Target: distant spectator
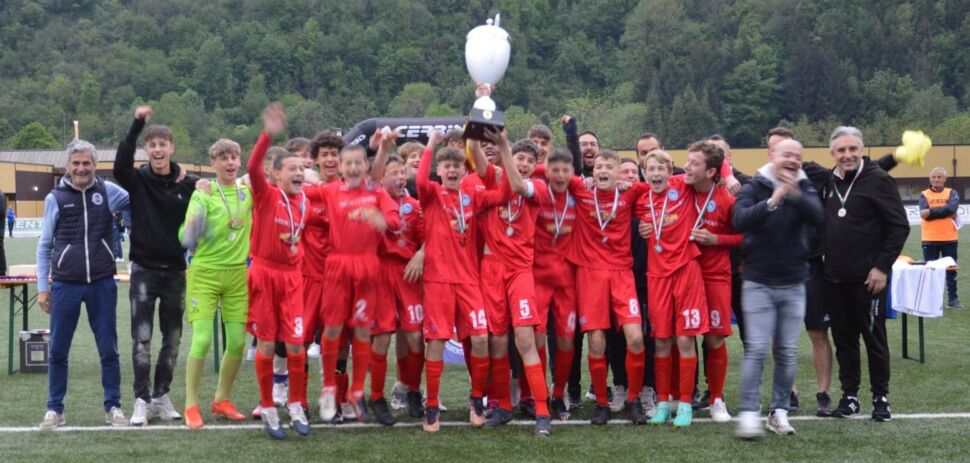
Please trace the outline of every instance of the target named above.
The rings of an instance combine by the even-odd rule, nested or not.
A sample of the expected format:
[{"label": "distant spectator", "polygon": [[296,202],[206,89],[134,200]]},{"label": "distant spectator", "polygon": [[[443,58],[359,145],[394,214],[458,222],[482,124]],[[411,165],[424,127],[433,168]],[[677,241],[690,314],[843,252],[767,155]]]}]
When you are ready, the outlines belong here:
[{"label": "distant spectator", "polygon": [[[924,261],[934,260],[944,257],[951,257],[957,260],[958,230],[956,224],[958,217],[959,195],[954,189],[944,187],[948,176],[946,170],[940,166],[931,170],[929,178],[930,188],[920,193],[919,204],[921,220],[921,236]],[[963,309],[958,299],[957,290],[956,271],[947,271],[946,279],[948,298],[947,307],[954,309]]]},{"label": "distant spectator", "polygon": [[[7,226],[8,230],[9,237],[13,238],[13,231],[15,224],[16,220],[16,216],[12,206],[7,206],[6,211]],[[5,196],[3,202],[7,202]]]},{"label": "distant spectator", "polygon": [[[1,230],[0,232],[0,275],[6,275],[6,264],[4,247],[3,240],[3,235]],[[6,197],[1,190],[0,193],[0,210],[6,209]]]}]

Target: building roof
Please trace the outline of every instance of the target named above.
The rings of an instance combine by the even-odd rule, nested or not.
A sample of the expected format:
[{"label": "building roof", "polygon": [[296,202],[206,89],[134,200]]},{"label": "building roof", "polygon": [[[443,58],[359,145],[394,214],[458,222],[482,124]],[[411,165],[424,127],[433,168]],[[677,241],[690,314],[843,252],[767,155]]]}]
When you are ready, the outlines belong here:
[{"label": "building roof", "polygon": [[[67,160],[64,150],[0,150],[0,162],[9,162],[38,165],[44,165],[62,169],[66,167]],[[99,149],[96,151],[98,162],[114,162],[116,155],[116,149]],[[147,161],[148,159],[143,149],[137,149],[135,155],[135,161]]]}]

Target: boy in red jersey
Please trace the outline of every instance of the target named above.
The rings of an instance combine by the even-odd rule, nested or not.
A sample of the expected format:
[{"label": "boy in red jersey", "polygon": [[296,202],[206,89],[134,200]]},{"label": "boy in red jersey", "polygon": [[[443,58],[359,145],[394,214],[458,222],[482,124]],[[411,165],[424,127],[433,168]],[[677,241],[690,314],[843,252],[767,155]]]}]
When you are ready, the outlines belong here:
[{"label": "boy in red jersey", "polygon": [[[498,427],[512,420],[510,388],[509,333],[510,325],[514,333],[514,341],[521,358],[527,383],[534,396],[536,407],[535,437],[545,437],[551,435],[551,423],[547,400],[547,388],[544,371],[545,364],[537,348],[537,329],[542,320],[535,304],[535,287],[533,275],[535,223],[541,204],[550,203],[548,189],[543,181],[530,178],[534,170],[539,149],[528,139],[517,142],[510,150],[505,130],[490,135],[498,149],[504,171],[501,191],[482,193],[486,198],[482,221],[485,244],[481,269],[481,286],[487,312],[490,337],[491,381],[490,398],[498,400],[498,405],[486,422],[485,427]],[[479,143],[471,141],[472,151],[480,149]]]},{"label": "boy in red jersey", "polygon": [[735,199],[724,186],[717,185],[720,179],[719,171],[724,162],[724,152],[714,142],[696,142],[688,148],[688,158],[685,168],[684,182],[695,190],[695,210],[700,214],[691,231],[691,240],[698,245],[700,252],[697,260],[701,268],[708,308],[709,330],[703,337],[707,351],[704,370],[708,379],[710,394],[710,416],[716,422],[728,422],[731,418],[723,399],[723,393],[728,361],[728,354],[724,338],[732,334],[731,321],[731,268],[729,249],[740,246],[743,235],[735,232],[732,223],[732,216]]},{"label": "boy in red jersey", "polygon": [[708,331],[708,315],[701,271],[695,258],[701,253],[690,239],[692,229],[697,220],[698,212],[695,207],[695,191],[685,183],[683,176],[670,177],[673,167],[670,155],[661,150],[654,150],[645,157],[647,184],[652,190],[640,198],[636,212],[641,220],[640,232],[648,242],[648,258],[647,271],[651,334],[656,343],[655,376],[659,403],[650,424],[665,424],[670,418],[669,398],[672,372],[671,354],[675,333],[679,355],[679,382],[680,400],[674,425],[678,427],[689,426],[692,417],[691,398],[697,361],[693,338]]},{"label": "boy in red jersey", "polygon": [[580,177],[572,177],[568,190],[576,199],[576,224],[572,245],[567,254],[567,259],[577,267],[576,274],[580,329],[589,335],[589,350],[588,363],[597,405],[591,423],[595,425],[605,425],[611,417],[606,388],[607,372],[605,353],[606,344],[605,331],[613,326],[623,330],[628,351],[625,363],[629,382],[627,406],[634,424],[646,423],[639,397],[642,386],[645,355],[641,315],[631,270],[633,263],[630,247],[631,221],[634,205],[648,185],[636,184],[621,193],[618,186],[620,159],[614,151],[600,150],[593,159],[593,188],[588,191]]},{"label": "boy in red jersey", "polygon": [[332,420],[337,414],[337,396],[336,369],[340,338],[346,327],[353,330],[352,348],[353,372],[347,400],[354,408],[358,421],[366,421],[366,402],[363,391],[370,355],[370,327],[376,301],[374,293],[379,265],[377,253],[385,231],[399,229],[400,221],[396,204],[383,189],[369,181],[366,148],[351,144],[340,151],[340,171],[343,181],[330,183],[311,193],[323,204],[326,219],[330,225],[330,238],[333,248],[325,263],[324,275],[326,300],[322,314],[324,327],[322,348],[324,384],[320,399],[320,413],[324,421]]},{"label": "boy in red jersey", "polygon": [[[551,412],[554,419],[565,420],[569,415],[564,398],[566,384],[572,368],[576,322],[576,283],[574,266],[565,259],[566,251],[570,245],[576,218],[575,199],[568,191],[569,181],[574,175],[573,158],[567,149],[556,148],[549,154],[545,168],[545,174],[550,190],[550,200],[540,208],[536,221],[535,242],[535,257],[533,269],[535,281],[536,307],[540,321],[537,333],[547,334],[548,315],[551,309],[555,332],[556,346]],[[537,341],[537,348],[544,349],[544,341]]]},{"label": "boy in red jersey", "polygon": [[371,178],[381,177],[383,187],[397,204],[401,222],[400,229],[386,232],[380,250],[380,284],[377,289],[377,302],[372,328],[371,394],[369,404],[379,423],[392,426],[395,421],[391,415],[384,394],[388,352],[391,334],[397,332],[399,339],[404,338],[405,363],[402,373],[402,382],[408,386],[407,399],[409,413],[415,417],[423,417],[422,399],[419,389],[424,361],[422,331],[424,312],[420,280],[405,280],[405,271],[409,263],[420,250],[424,233],[424,221],[419,201],[408,195],[405,188],[406,178],[406,167],[404,159],[389,152],[396,144],[396,135],[391,132],[378,134],[380,145],[371,170]]},{"label": "boy in red jersey", "polygon": [[254,198],[254,220],[251,242],[251,253],[253,261],[248,273],[249,307],[247,329],[258,339],[255,364],[260,393],[261,419],[268,434],[275,439],[285,438],[272,397],[274,343],[279,340],[286,344],[288,373],[291,380],[288,409],[291,420],[290,425],[301,435],[308,435],[310,428],[302,404],[305,400],[305,352],[303,346],[303,304],[302,281],[299,269],[301,256],[299,243],[306,216],[307,201],[303,190],[303,166],[300,158],[281,149],[274,157],[273,172],[277,187],[268,183],[261,165],[273,137],[284,130],[285,116],[281,105],[273,102],[264,113],[264,128],[247,164]]},{"label": "boy in red jersey", "polygon": [[[459,339],[471,338],[470,350],[466,352],[471,378],[470,419],[474,427],[484,426],[484,405],[481,401],[488,383],[489,363],[487,338],[488,328],[486,315],[479,286],[478,252],[475,246],[476,215],[481,209],[482,196],[472,182],[462,181],[465,170],[465,155],[454,147],[443,147],[434,154],[434,148],[441,139],[441,134],[435,130],[430,136],[428,146],[424,150],[416,179],[422,209],[425,215],[424,309],[425,313],[423,331],[426,341],[426,370],[427,398],[424,428],[425,432],[437,432],[440,426],[438,394],[443,366],[444,344],[457,332]],[[478,177],[484,178],[486,184],[494,184],[495,172],[477,151],[475,164]],[[441,184],[430,181],[431,156],[437,159],[437,174],[442,178]]]}]

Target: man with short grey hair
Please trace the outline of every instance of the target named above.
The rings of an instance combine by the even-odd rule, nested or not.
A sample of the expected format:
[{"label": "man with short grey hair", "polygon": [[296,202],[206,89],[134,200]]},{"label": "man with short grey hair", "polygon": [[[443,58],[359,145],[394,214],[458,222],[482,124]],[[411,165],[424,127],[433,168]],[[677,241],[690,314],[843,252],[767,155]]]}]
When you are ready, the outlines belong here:
[{"label": "man with short grey hair", "polygon": [[45,198],[43,227],[37,250],[38,303],[42,310],[51,315],[47,411],[39,428],[52,429],[65,424],[63,402],[67,389],[69,351],[79,319],[81,302],[85,303],[89,324],[93,332],[99,354],[107,424],[120,427],[127,424],[120,403],[120,365],[117,343],[116,320],[117,289],[114,279],[116,261],[109,244],[113,236],[112,213],[129,208],[129,196],[123,189],[96,176],[97,159],[94,146],[85,141],[76,140],[67,147],[67,173]]},{"label": "man with short grey hair", "polygon": [[834,417],[847,417],[861,413],[858,395],[861,379],[859,340],[860,334],[866,346],[873,406],[872,419],[876,421],[890,421],[889,397],[890,363],[885,323],[886,292],[892,266],[901,251],[909,232],[909,225],[895,181],[883,170],[863,155],[863,134],[855,127],[837,127],[830,136],[830,151],[836,165],[822,193],[825,216],[825,229],[823,234],[825,294],[839,369],[839,377],[843,394],[838,406],[833,412]]},{"label": "man with short grey hair", "polygon": [[[921,219],[921,238],[924,261],[934,260],[944,257],[951,257],[957,260],[958,230],[957,225],[959,202],[959,195],[954,189],[946,188],[947,172],[943,167],[937,167],[931,170],[929,178],[930,188],[921,192],[919,200],[919,207]],[[946,279],[948,298],[947,306],[954,309],[964,308],[958,300],[957,289],[956,271],[948,270],[946,274]]]}]

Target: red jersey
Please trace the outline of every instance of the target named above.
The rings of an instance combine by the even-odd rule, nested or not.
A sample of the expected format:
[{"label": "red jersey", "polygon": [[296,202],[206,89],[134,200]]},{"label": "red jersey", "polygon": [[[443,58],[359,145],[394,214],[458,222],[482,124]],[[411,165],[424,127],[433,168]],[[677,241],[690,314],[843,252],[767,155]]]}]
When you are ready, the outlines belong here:
[{"label": "red jersey", "polygon": [[326,258],[331,253],[333,248],[329,234],[330,226],[326,218],[326,208],[322,199],[316,191],[322,188],[326,185],[321,183],[303,188],[310,202],[305,229],[303,233],[304,253],[302,272],[306,276],[318,279],[323,279]]},{"label": "red jersey", "polygon": [[501,190],[484,192],[486,209],[482,216],[482,227],[486,246],[484,254],[491,256],[511,269],[531,269],[534,262],[534,250],[536,218],[542,205],[549,202],[549,193],[543,180],[533,179],[525,180],[531,184],[532,196],[527,198],[522,195],[512,193],[507,174],[504,174]]},{"label": "red jersey", "polygon": [[695,192],[695,210],[702,214],[701,228],[705,229],[717,236],[717,244],[713,246],[696,245],[700,251],[700,255],[697,259],[702,271],[705,282],[726,283],[731,283],[731,266],[729,254],[729,248],[740,246],[743,235],[735,232],[732,222],[732,216],[735,199],[725,187],[715,185],[710,200],[704,208],[704,202],[707,197],[707,193]]},{"label": "red jersey", "polygon": [[302,256],[302,248],[299,244],[304,226],[309,201],[304,193],[293,195],[287,194],[280,188],[271,184],[266,180],[262,165],[267,150],[271,142],[270,136],[265,133],[261,133],[247,165],[250,176],[254,201],[253,224],[250,247],[250,254],[256,259],[263,259],[280,265],[293,266],[297,270]]},{"label": "red jersey", "polygon": [[387,230],[384,235],[380,253],[382,257],[387,257],[406,261],[411,259],[424,241],[424,218],[419,201],[408,195],[404,195],[399,198],[390,198],[398,204],[398,211],[400,219],[400,228],[396,230]]},{"label": "red jersey", "polygon": [[383,234],[375,230],[367,221],[368,214],[382,214],[387,224],[387,230],[396,230],[400,228],[400,220],[397,203],[393,201],[383,188],[368,181],[364,181],[355,188],[341,182],[333,182],[309,193],[324,204],[325,220],[330,224],[330,239],[333,247],[331,255],[372,256],[376,258],[379,246],[383,240]]},{"label": "red jersey", "polygon": [[576,219],[576,204],[575,197],[568,192],[558,193],[549,189],[549,201],[541,206],[536,220],[534,276],[536,282],[553,287],[560,287],[575,284],[568,279],[569,271],[566,260],[566,252],[571,243]]},{"label": "red jersey", "polygon": [[640,195],[649,189],[647,184],[639,183],[620,193],[617,188],[612,191],[602,191],[595,187],[593,191],[587,190],[581,177],[573,177],[569,184],[569,191],[575,197],[576,209],[576,222],[571,245],[567,253],[567,259],[576,266],[602,270],[630,270],[633,265],[631,249],[631,222],[634,206]]},{"label": "red jersey", "polygon": [[[476,216],[482,209],[483,196],[473,181],[462,181],[459,190],[450,190],[435,182],[431,181],[429,177],[432,158],[431,150],[426,148],[423,153],[416,177],[416,184],[425,221],[425,245],[424,280],[430,282],[479,285],[479,258],[476,246],[477,235],[476,230],[477,223]],[[488,169],[484,184],[495,184],[495,169]]]},{"label": "red jersey", "polygon": [[[663,277],[668,276],[685,265],[700,254],[697,245],[689,239],[692,228],[698,216],[695,206],[695,191],[683,181],[683,175],[670,177],[668,187],[660,194],[649,191],[641,196],[637,203],[636,214],[641,221],[654,224],[654,229],[647,242],[648,247],[647,276]],[[651,200],[653,204],[653,219],[651,219]],[[661,252],[655,252],[659,242]],[[658,228],[661,235],[658,242],[657,235]]]}]

